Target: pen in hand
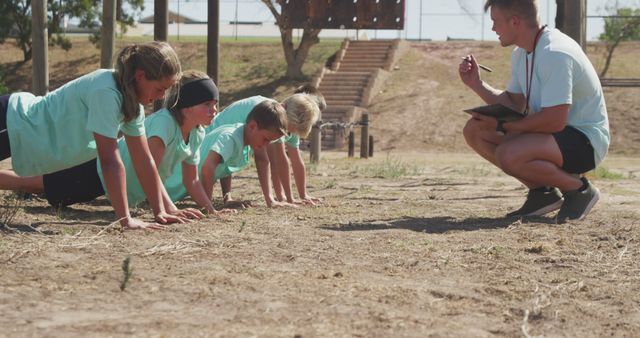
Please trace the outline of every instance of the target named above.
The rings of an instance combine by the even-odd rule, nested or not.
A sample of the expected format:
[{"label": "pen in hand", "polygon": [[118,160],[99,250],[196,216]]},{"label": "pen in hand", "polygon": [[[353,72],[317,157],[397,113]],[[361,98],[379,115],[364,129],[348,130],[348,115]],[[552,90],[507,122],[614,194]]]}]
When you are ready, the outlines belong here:
[{"label": "pen in hand", "polygon": [[[492,69],[488,67],[478,63],[478,67],[488,72],[492,72]],[[471,62],[470,58],[465,57],[460,58],[468,62]]]}]

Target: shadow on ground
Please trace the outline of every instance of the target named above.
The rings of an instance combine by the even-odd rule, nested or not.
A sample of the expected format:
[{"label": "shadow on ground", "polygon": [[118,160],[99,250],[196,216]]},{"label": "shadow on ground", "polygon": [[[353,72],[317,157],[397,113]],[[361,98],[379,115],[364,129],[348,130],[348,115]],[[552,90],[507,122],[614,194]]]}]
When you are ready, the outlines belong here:
[{"label": "shadow on ground", "polygon": [[498,229],[505,228],[513,224],[534,222],[539,223],[554,223],[552,219],[538,217],[534,219],[502,218],[478,218],[456,219],[452,217],[439,217],[426,218],[416,217],[405,217],[393,220],[356,223],[351,222],[347,224],[334,226],[326,225],[319,228],[323,229],[337,231],[365,231],[395,229],[403,229],[426,233],[439,234],[446,233],[452,231],[472,231],[490,229]]}]

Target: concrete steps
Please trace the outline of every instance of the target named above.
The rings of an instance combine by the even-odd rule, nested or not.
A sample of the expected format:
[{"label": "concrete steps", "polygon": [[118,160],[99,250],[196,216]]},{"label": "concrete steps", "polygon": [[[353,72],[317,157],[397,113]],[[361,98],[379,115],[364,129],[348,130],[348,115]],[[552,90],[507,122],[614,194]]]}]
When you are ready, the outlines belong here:
[{"label": "concrete steps", "polygon": [[363,109],[369,104],[372,95],[380,86],[379,82],[387,78],[379,73],[390,70],[398,52],[399,40],[389,40],[355,41],[345,40],[342,47],[337,56],[331,69],[324,69],[319,76],[316,85],[325,98],[328,107],[322,112],[322,121],[328,125],[322,129],[322,149],[332,149],[342,147],[350,129],[339,127],[360,120]]}]

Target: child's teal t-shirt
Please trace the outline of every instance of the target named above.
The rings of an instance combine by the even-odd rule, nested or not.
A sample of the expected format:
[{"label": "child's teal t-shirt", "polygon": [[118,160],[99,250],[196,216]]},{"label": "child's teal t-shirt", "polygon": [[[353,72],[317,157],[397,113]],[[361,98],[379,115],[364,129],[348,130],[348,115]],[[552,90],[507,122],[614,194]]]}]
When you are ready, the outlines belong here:
[{"label": "child's teal t-shirt", "polygon": [[[146,118],[145,125],[148,139],[152,137],[159,137],[163,141],[165,148],[163,157],[158,168],[158,172],[160,177],[163,181],[170,177],[175,167],[181,167],[181,163],[184,162],[195,165],[199,163],[200,156],[199,149],[204,139],[205,134],[203,127],[197,127],[192,130],[189,135],[189,140],[187,144],[182,137],[180,127],[169,111],[164,108]],[[128,201],[129,206],[134,206],[146,200],[146,195],[143,190],[136,174],[128,148],[124,139],[118,142],[119,149],[126,172],[126,178]],[[98,160],[98,174],[106,191],[103,174]]]},{"label": "child's teal t-shirt", "polygon": [[[258,104],[266,100],[274,100],[261,96],[254,96],[234,102],[217,115],[212,124],[207,129],[207,133],[222,125],[237,123],[246,123],[246,119],[253,108]],[[295,134],[290,134],[279,139],[273,142],[283,142],[294,148],[299,148],[300,140],[299,136]]]},{"label": "child's teal t-shirt", "polygon": [[284,143],[289,146],[294,148],[299,149],[300,143],[300,139],[298,135],[296,134],[291,133],[288,135],[282,136],[282,137],[275,141],[274,142],[280,143]]},{"label": "child's teal t-shirt", "polygon": [[10,96],[7,114],[7,127],[9,135],[13,170],[20,176],[42,175],[69,168],[96,158],[97,154],[93,132],[111,138],[117,138],[119,131],[132,136],[144,135],[144,111],[142,106],[139,107],[138,117],[128,122],[123,122],[122,103],[123,97],[117,87],[114,77],[114,71],[109,69],[101,69],[78,78],[51,92],[44,96],[35,96],[30,93],[15,93]]},{"label": "child's teal t-shirt", "polygon": [[241,123],[245,123],[249,114],[254,107],[263,101],[272,100],[262,96],[253,96],[235,102],[228,106],[215,117],[211,125],[206,128],[207,134],[222,125]]},{"label": "child's teal t-shirt", "polygon": [[[241,123],[233,124],[224,125],[206,134],[205,138],[200,149],[200,154],[201,160],[198,169],[199,177],[202,177],[202,168],[210,151],[217,153],[222,157],[222,162],[216,167],[215,180],[228,176],[245,168],[250,163],[251,150],[249,146],[244,144],[244,135],[245,125]],[[177,201],[182,199],[187,195],[187,191],[182,182],[182,166],[179,166],[165,182],[165,188],[173,201]]]}]

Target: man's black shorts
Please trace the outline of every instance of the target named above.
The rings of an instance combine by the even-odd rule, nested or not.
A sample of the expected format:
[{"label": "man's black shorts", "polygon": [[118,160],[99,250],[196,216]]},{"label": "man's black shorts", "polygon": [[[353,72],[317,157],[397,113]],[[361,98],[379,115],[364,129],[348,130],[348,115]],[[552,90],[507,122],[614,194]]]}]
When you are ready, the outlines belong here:
[{"label": "man's black shorts", "polygon": [[87,202],[105,194],[101,181],[97,172],[97,158],[76,166],[49,174],[44,175],[43,179],[45,194],[48,201],[54,207],[68,206],[76,203]]},{"label": "man's black shorts", "polygon": [[563,164],[562,169],[567,172],[573,174],[583,174],[595,168],[595,164],[594,149],[586,135],[571,126],[567,126],[562,131],[553,134],[562,154],[563,160]]}]

